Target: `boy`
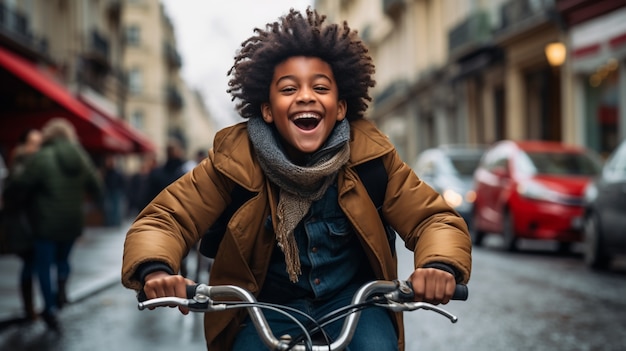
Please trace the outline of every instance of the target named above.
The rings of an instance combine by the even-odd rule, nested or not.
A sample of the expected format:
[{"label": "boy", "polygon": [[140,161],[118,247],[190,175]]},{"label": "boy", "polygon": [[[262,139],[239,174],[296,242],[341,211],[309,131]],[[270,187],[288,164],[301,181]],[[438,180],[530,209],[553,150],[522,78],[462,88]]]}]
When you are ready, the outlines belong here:
[{"label": "boy", "polygon": [[[219,131],[208,157],[193,170],[164,190],[144,209],[130,229],[126,238],[122,276],[125,286],[138,290],[143,288],[147,297],[184,296],[186,280],[174,274],[182,257],[217,219],[231,201],[231,191],[236,184],[255,194],[231,218],[214,261],[210,276],[210,285],[236,285],[251,291],[261,301],[278,303],[300,309],[318,318],[334,308],[349,304],[355,291],[366,281],[377,279],[392,280],[397,278],[397,265],[380,218],[354,167],[375,158],[381,158],[389,178],[381,215],[415,253],[415,269],[410,278],[418,301],[446,303],[451,299],[456,282],[468,282],[471,268],[471,245],[466,224],[437,193],[420,180],[400,158],[387,138],[363,117],[369,100],[368,89],[374,85],[374,66],[365,46],[347,25],[327,25],[323,16],[308,8],[305,15],[293,10],[244,42],[230,71],[229,93],[237,100],[238,113],[249,121]],[[205,315],[205,336],[208,350],[254,350],[262,345],[245,311],[228,311]],[[349,348],[353,350],[403,350],[404,338],[401,314],[392,314],[381,308],[365,309]],[[269,311],[266,315],[275,335],[298,334],[298,327]],[[339,333],[342,321],[338,321],[325,330],[332,339]]]}]

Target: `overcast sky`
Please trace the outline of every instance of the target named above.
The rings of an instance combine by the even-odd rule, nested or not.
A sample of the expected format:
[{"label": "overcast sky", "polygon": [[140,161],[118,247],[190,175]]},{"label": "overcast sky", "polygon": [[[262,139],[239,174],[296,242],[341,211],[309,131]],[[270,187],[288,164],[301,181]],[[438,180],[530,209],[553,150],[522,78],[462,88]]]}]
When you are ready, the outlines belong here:
[{"label": "overcast sky", "polygon": [[226,92],[228,80],[227,72],[234,62],[234,56],[243,41],[252,35],[255,27],[263,28],[266,23],[274,21],[288,12],[290,8],[305,10],[307,6],[313,4],[313,0],[236,0],[218,1],[196,0],[162,0],[167,14],[174,25],[178,49],[183,59],[182,76],[189,85],[201,92],[210,111],[219,124],[220,128],[243,120],[235,113],[235,104]]}]

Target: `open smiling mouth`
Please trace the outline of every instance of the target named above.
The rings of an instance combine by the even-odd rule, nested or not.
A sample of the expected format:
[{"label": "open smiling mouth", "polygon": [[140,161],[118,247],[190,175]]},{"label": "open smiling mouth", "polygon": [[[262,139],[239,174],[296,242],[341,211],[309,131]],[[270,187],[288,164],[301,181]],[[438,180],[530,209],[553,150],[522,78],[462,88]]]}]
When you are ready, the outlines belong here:
[{"label": "open smiling mouth", "polygon": [[306,130],[311,130],[317,127],[321,120],[318,116],[309,114],[305,114],[307,115],[301,115],[296,117],[293,121],[293,122],[299,129]]}]

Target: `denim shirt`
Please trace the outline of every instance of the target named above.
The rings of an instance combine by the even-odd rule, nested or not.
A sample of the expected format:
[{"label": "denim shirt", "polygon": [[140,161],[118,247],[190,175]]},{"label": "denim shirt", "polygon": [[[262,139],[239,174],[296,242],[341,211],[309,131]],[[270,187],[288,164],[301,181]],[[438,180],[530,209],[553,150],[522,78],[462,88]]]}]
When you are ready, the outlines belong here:
[{"label": "denim shirt", "polygon": [[287,272],[283,253],[278,247],[274,248],[266,281],[259,297],[260,301],[279,302],[300,298],[325,299],[351,283],[361,283],[374,277],[362,247],[351,225],[339,206],[337,186],[333,183],[320,200],[313,202],[307,214],[295,229],[294,234],[298,246],[302,272],[297,283],[290,282]]}]

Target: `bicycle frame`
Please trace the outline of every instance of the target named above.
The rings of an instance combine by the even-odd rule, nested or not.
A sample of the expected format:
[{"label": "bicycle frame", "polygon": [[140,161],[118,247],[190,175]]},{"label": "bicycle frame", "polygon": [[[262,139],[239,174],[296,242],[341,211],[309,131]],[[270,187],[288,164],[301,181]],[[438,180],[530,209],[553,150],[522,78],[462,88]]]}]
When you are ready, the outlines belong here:
[{"label": "bicycle frame", "polygon": [[[329,350],[342,350],[349,344],[354,334],[361,313],[359,309],[352,310],[346,318],[339,336],[329,345],[307,345],[300,343],[296,345],[291,345],[292,336],[287,335],[276,338],[266,320],[262,310],[263,304],[259,303],[250,292],[240,287],[231,285],[211,286],[203,284],[189,286],[187,291],[188,299],[173,297],[156,298],[137,303],[139,310],[164,306],[184,306],[195,312],[207,312],[220,311],[232,308],[247,308],[251,318],[263,343],[272,350],[318,351]],[[396,312],[412,311],[422,309],[433,311],[447,317],[452,323],[456,323],[458,318],[447,311],[429,303],[412,301],[413,297],[413,292],[408,282],[399,280],[391,281],[378,280],[367,283],[360,287],[353,297],[352,302],[347,308],[365,303],[371,296],[380,295],[384,297],[381,302],[371,302],[372,306],[384,307]],[[453,299],[458,300],[467,300],[467,286],[458,284]],[[237,298],[241,302],[215,302],[215,298]]]}]

